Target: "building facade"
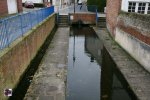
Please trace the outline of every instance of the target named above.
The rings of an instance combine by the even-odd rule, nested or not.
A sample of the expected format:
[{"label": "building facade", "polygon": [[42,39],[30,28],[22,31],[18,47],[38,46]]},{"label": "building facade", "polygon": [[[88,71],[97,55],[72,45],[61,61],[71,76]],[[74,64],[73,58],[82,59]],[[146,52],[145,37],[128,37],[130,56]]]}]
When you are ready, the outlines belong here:
[{"label": "building facade", "polygon": [[22,0],[0,0],[0,16],[7,15],[7,14],[11,14],[15,13],[22,12]]},{"label": "building facade", "polygon": [[112,36],[119,45],[123,48],[137,61],[148,71],[150,72],[150,63],[149,65],[150,57],[150,0],[107,0],[106,14],[107,28]]}]

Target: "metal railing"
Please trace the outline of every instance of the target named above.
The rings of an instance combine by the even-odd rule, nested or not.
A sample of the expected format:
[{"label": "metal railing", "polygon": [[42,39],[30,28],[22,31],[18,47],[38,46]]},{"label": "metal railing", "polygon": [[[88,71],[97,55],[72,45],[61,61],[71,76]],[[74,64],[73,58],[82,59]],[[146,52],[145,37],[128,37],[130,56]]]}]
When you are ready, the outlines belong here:
[{"label": "metal railing", "polygon": [[[68,6],[69,7],[63,8],[59,10],[59,13],[60,15],[64,15],[65,14],[65,15],[68,15],[69,13],[74,13],[74,10],[75,10],[75,13],[95,13],[97,8],[97,6],[96,5],[86,5],[86,4],[83,4],[83,5],[78,5],[78,4],[75,4],[75,7],[74,7],[74,5]],[[75,8],[75,9],[74,9]]]},{"label": "metal railing", "polygon": [[11,43],[18,38],[22,36],[33,27],[44,20],[46,18],[54,12],[54,6],[51,6],[51,7],[39,9],[40,10],[36,10],[26,13],[21,13],[14,16],[10,17],[0,20],[0,50],[1,50],[6,47],[9,47],[10,43]]},{"label": "metal railing", "polygon": [[96,26],[98,26],[98,12],[96,8]]}]

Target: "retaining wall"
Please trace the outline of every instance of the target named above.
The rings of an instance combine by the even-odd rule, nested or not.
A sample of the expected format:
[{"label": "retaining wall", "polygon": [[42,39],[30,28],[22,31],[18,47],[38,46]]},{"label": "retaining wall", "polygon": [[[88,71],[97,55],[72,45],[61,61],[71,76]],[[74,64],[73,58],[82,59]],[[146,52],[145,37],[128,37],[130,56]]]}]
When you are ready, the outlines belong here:
[{"label": "retaining wall", "polygon": [[4,89],[9,88],[13,89],[14,88],[15,88],[17,84],[21,78],[21,77],[26,70],[28,65],[29,65],[32,59],[33,59],[40,48],[41,46],[44,42],[47,37],[51,32],[54,27],[55,23],[55,14],[52,14],[52,15],[31,30],[22,37],[18,39],[11,44],[9,48],[5,48],[4,50],[0,52],[0,84],[1,82],[0,91],[0,97],[2,100],[8,98],[4,96]]},{"label": "retaining wall", "polygon": [[127,13],[123,12],[119,14],[117,23],[116,32],[115,40],[125,49],[128,53],[142,65],[143,65],[144,68],[150,72],[150,62],[149,64],[150,58],[150,25],[150,15],[144,15],[132,13]]}]

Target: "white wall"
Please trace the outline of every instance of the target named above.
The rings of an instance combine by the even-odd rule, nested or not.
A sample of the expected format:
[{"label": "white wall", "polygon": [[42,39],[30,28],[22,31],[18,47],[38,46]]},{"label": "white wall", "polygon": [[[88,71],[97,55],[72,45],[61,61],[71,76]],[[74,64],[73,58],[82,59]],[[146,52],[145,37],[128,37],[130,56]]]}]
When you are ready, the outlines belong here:
[{"label": "white wall", "polygon": [[17,5],[17,1],[15,0],[7,0],[8,10],[8,14],[18,13],[16,12],[18,12]]},{"label": "white wall", "polygon": [[22,4],[23,3],[26,1],[32,1],[34,3],[43,3],[43,0],[22,0]]},{"label": "white wall", "polygon": [[129,54],[143,66],[146,70],[150,72],[150,45],[148,45],[132,36],[130,34],[126,33],[120,29],[118,28],[116,28],[116,34],[115,39],[119,45],[123,47]]},{"label": "white wall", "polygon": [[128,3],[129,1],[138,2],[150,2],[150,0],[122,0],[122,4],[121,9],[122,10],[127,12],[128,10]]}]

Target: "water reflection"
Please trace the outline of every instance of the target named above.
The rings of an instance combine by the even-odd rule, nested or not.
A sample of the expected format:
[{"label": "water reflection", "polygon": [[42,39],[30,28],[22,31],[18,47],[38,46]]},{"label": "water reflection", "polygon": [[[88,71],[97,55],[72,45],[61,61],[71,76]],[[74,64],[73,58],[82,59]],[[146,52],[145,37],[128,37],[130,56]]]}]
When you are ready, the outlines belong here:
[{"label": "water reflection", "polygon": [[115,64],[109,54],[105,48],[103,48],[102,53],[103,57],[102,55],[102,63],[101,80],[101,100],[137,100],[136,96],[133,93],[130,89],[128,84],[125,80],[123,76],[118,69],[117,69]]},{"label": "water reflection", "polygon": [[70,31],[69,48],[69,59],[68,64],[67,85],[67,100],[136,100],[134,96],[130,94],[132,94],[128,87],[128,85],[120,73],[116,68],[114,62],[113,62],[105,48],[104,48],[102,43],[97,36],[92,28],[87,27],[79,28],[72,27]]},{"label": "water reflection", "polygon": [[[72,28],[70,32],[69,49],[69,55],[68,68],[67,85],[67,92],[68,90],[67,100],[100,100],[100,68],[96,61],[94,57],[94,55],[90,54],[88,50],[85,48],[89,48],[91,44],[87,45],[85,41],[85,37],[90,37],[90,35],[94,35],[93,34],[90,28],[86,28],[81,28],[80,29],[76,28]],[[92,42],[87,41],[87,42],[92,43]]]}]

